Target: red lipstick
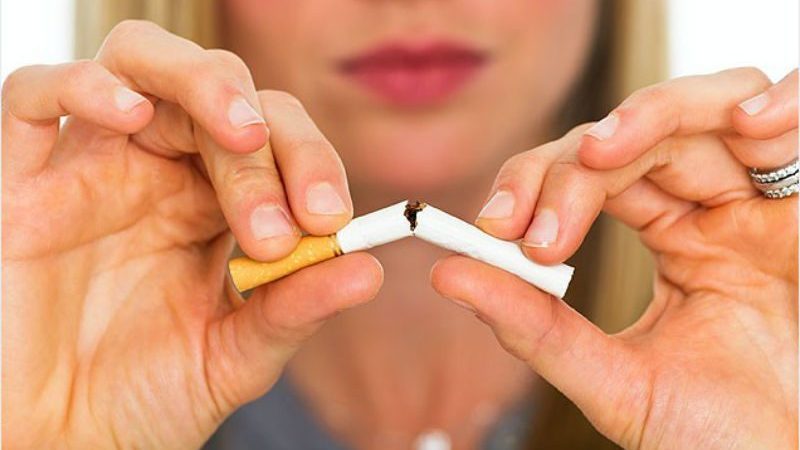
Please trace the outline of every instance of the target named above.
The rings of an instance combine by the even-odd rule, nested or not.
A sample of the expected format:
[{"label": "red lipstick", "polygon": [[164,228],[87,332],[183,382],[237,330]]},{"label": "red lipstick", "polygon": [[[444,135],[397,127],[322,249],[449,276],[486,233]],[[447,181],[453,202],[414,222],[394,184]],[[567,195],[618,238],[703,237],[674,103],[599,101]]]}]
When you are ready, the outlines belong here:
[{"label": "red lipstick", "polygon": [[392,103],[403,106],[423,106],[441,102],[459,90],[485,65],[487,58],[483,52],[463,45],[445,42],[436,42],[421,45],[389,44],[380,46],[361,55],[343,61],[340,66],[341,72],[371,92]]}]

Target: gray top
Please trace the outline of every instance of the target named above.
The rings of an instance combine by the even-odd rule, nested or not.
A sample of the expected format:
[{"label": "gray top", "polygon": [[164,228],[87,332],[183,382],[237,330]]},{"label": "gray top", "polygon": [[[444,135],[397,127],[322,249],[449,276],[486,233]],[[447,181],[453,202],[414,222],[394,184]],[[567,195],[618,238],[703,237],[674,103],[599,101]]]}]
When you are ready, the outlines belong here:
[{"label": "gray top", "polygon": [[[338,441],[315,419],[300,397],[295,391],[286,377],[282,377],[266,395],[242,407],[229,417],[205,445],[203,450],[242,450],[249,449],[288,450],[302,449],[313,450],[350,450],[349,447]],[[521,448],[526,442],[534,408],[531,402],[527,401],[516,406],[504,414],[487,435],[481,448],[488,450],[516,450]]]}]

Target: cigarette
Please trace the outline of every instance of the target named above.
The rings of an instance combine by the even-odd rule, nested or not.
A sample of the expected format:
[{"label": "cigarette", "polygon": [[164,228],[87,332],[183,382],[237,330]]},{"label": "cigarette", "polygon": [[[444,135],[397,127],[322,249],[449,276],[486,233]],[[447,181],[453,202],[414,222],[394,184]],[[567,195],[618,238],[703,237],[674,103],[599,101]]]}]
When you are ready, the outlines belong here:
[{"label": "cigarette", "polygon": [[348,253],[366,250],[370,248],[412,236],[408,221],[404,216],[407,202],[401,202],[356,218],[333,235],[327,236],[306,236],[301,238],[299,244],[288,256],[274,262],[261,262],[245,257],[234,258],[229,263],[230,276],[237,290],[242,292],[281,278],[308,266]]},{"label": "cigarette", "polygon": [[414,231],[416,237],[449,250],[468,256],[509,272],[545,291],[559,298],[563,299],[575,269],[565,264],[551,265],[537,264],[526,257],[516,242],[505,241],[492,236],[472,225],[434,207],[422,204],[416,212],[416,225]]},{"label": "cigarette", "polygon": [[290,274],[304,267],[347,253],[360,251],[408,237],[414,236],[438,246],[479,260],[509,272],[559,298],[563,297],[571,280],[574,269],[566,264],[550,265],[541,265],[527,259],[517,243],[498,239],[470,224],[418,200],[399,203],[354,219],[334,235],[321,237],[306,236],[302,238],[297,248],[288,256],[278,261],[270,262],[260,262],[244,257],[231,260],[229,266],[232,280],[239,291],[248,290]]}]

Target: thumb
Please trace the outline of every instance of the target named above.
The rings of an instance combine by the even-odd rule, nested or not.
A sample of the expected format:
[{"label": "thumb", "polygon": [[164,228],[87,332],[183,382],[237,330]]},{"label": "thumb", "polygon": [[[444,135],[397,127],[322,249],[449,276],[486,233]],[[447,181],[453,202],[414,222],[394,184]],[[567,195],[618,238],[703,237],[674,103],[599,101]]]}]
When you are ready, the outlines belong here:
[{"label": "thumb", "polygon": [[528,363],[533,369],[575,403],[598,430],[615,440],[622,439],[614,430],[633,430],[632,424],[641,423],[641,414],[648,397],[646,379],[634,370],[631,353],[621,340],[606,334],[561,300],[543,292],[511,274],[463,256],[451,256],[439,261],[433,269],[431,275],[433,287],[442,295],[474,309],[477,317],[491,327],[503,348]]},{"label": "thumb", "polygon": [[325,321],[343,310],[369,301],[376,295],[382,283],[383,275],[382,268],[375,258],[365,253],[355,253],[336,258],[305,269],[257,289],[245,304],[209,327],[207,338],[206,374],[212,397],[222,415],[264,394],[276,381],[285,364],[303,342],[322,326]]}]

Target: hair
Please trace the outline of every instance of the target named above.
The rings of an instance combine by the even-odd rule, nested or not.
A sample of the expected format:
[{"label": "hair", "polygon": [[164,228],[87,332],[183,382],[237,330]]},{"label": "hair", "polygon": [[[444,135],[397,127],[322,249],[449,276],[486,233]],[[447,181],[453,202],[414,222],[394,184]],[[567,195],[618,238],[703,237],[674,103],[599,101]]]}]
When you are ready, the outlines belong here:
[{"label": "hair", "polygon": [[[663,0],[644,1],[634,0],[600,0],[600,11],[596,20],[593,51],[561,112],[559,126],[554,132],[560,134],[578,124],[600,119],[635,89],[661,81],[666,74],[665,14]],[[602,214],[580,249],[569,262],[576,267],[575,276],[567,296],[568,302],[606,332],[617,332],[634,322],[641,314],[651,298],[654,267],[650,254],[639,241],[634,231]],[[76,0],[76,56],[85,58],[94,55],[106,35],[116,23],[125,19],[141,19],[153,21],[168,30],[191,40],[206,48],[220,47],[221,43],[219,0]],[[542,383],[542,387],[535,392],[537,415],[531,429],[530,449],[617,448],[594,430],[578,409],[549,384]]]}]

